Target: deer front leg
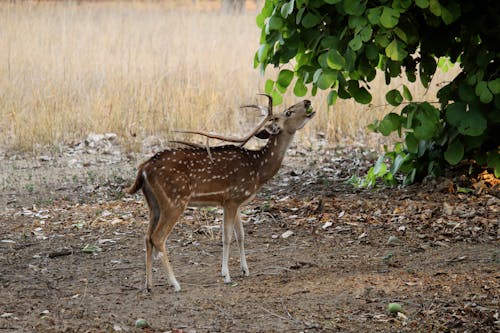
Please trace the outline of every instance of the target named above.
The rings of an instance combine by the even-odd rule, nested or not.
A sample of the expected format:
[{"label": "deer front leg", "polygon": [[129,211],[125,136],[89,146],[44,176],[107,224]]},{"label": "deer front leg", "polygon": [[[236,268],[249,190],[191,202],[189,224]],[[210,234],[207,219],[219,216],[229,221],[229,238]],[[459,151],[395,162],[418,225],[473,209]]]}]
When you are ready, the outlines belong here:
[{"label": "deer front leg", "polygon": [[241,271],[244,276],[249,276],[249,272],[248,265],[247,265],[245,252],[244,245],[244,237],[245,239],[243,225],[240,216],[240,212],[238,209],[236,216],[236,237],[238,242],[240,255],[240,263]]},{"label": "deer front leg", "polygon": [[223,246],[222,267],[221,274],[224,278],[224,283],[231,283],[231,280],[228,267],[229,255],[230,244],[232,239],[232,235],[234,231],[234,225],[237,209],[230,207],[224,207],[224,212],[223,233],[222,238],[223,242]]}]

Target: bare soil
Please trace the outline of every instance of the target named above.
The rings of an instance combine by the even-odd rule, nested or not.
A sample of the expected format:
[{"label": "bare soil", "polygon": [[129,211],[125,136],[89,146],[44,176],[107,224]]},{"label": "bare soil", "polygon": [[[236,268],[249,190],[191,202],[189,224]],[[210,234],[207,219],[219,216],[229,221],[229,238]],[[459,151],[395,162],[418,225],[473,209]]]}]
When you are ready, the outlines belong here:
[{"label": "bare soil", "polygon": [[[292,149],[279,173],[244,210],[249,277],[240,277],[236,244],[232,246],[230,265],[233,283],[226,286],[220,276],[221,246],[220,224],[222,217],[221,209],[188,209],[167,242],[171,260],[182,291],[176,294],[169,285],[159,261],[155,261],[155,286],[150,294],[145,291],[143,234],[147,224],[147,209],[141,196],[124,197],[120,189],[134,181],[135,167],[147,154],[129,155],[112,150],[103,151],[80,145],[49,156],[2,155],[0,162],[0,332],[369,332],[494,332],[499,330],[500,274],[500,202],[496,193],[484,191],[479,195],[456,193],[451,179],[397,189],[359,190],[345,182],[353,174],[361,175],[370,164],[371,153],[360,148],[304,150]],[[387,312],[388,304],[395,302],[402,306],[403,312],[397,315]],[[145,318],[150,327],[141,330],[134,326],[138,318]]]}]

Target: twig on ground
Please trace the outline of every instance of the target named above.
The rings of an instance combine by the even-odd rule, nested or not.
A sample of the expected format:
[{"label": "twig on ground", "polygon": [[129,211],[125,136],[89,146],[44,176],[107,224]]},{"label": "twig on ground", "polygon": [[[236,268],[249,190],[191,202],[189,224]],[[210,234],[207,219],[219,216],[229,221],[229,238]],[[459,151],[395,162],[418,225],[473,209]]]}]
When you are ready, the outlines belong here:
[{"label": "twig on ground", "polygon": [[292,318],[292,319],[282,316],[267,309],[261,306],[258,307],[262,309],[262,310],[271,315],[286,321],[292,322],[296,324],[302,323],[301,322],[296,320]]}]

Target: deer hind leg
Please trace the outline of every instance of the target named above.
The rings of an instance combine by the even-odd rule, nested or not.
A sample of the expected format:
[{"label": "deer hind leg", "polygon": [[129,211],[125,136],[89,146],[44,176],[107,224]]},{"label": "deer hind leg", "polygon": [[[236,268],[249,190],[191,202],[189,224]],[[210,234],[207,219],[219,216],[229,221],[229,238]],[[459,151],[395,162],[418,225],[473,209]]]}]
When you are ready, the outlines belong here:
[{"label": "deer hind leg", "polygon": [[177,221],[185,209],[189,201],[189,194],[184,195],[180,194],[176,200],[172,200],[168,197],[160,186],[156,186],[154,190],[155,196],[159,210],[159,217],[154,229],[151,229],[149,235],[150,241],[155,249],[162,254],[161,259],[166,272],[169,283],[172,285],[175,291],[180,291],[181,289],[179,284],[176,279],[167,254],[166,247],[166,240],[171,232]]},{"label": "deer hind leg", "polygon": [[166,272],[169,283],[173,287],[175,291],[180,291],[181,289],[179,284],[176,279],[167,254],[166,247],[166,240],[171,232],[176,223],[178,219],[185,209],[188,201],[187,200],[179,206],[175,207],[170,207],[170,209],[162,209],[157,227],[154,231],[152,235],[152,242],[154,247],[162,254],[161,258]]},{"label": "deer hind leg", "polygon": [[224,209],[223,238],[223,246],[222,267],[221,274],[224,278],[224,283],[231,283],[231,280],[229,272],[228,263],[229,259],[230,245],[232,237],[234,230],[234,225],[238,209],[237,207],[229,206],[225,206]]},{"label": "deer hind leg", "polygon": [[160,209],[157,201],[154,195],[151,191],[148,185],[143,186],[143,190],[150,212],[150,220],[148,228],[145,236],[146,256],[146,289],[149,293],[153,285],[152,271],[153,259],[153,253],[154,247],[152,241],[152,235],[157,226],[160,216]]},{"label": "deer hind leg", "polygon": [[244,237],[245,239],[243,225],[240,216],[240,212],[238,208],[235,218],[236,224],[235,232],[237,241],[239,246],[240,258],[240,263],[241,271],[244,276],[249,276],[249,271],[248,266],[246,260],[244,245]]}]

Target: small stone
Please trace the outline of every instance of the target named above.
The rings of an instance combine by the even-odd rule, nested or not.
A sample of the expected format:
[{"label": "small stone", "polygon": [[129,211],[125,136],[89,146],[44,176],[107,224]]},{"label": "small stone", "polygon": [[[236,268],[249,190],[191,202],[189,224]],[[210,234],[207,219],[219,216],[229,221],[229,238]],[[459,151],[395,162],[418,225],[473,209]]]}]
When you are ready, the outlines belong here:
[{"label": "small stone", "polygon": [[290,230],[289,230],[285,232],[280,236],[284,239],[287,239],[288,238],[294,234],[294,232]]},{"label": "small stone", "polygon": [[333,225],[334,224],[330,221],[326,222],[325,222],[322,227],[322,229],[326,229]]}]

